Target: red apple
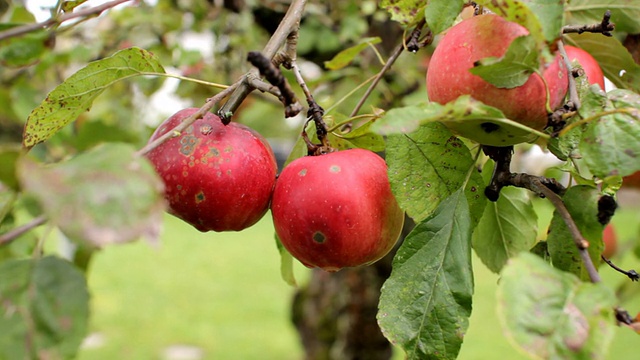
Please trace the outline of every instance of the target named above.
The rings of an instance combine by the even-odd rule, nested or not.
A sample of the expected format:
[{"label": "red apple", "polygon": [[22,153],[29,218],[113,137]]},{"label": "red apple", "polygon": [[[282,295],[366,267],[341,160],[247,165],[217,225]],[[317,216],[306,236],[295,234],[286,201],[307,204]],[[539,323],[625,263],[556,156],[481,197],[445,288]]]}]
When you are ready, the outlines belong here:
[{"label": "red apple", "polygon": [[[524,85],[513,88],[498,88],[469,71],[477,61],[489,57],[502,57],[514,39],[529,33],[525,27],[493,14],[472,17],[462,21],[450,29],[439,42],[431,58],[426,77],[427,90],[430,100],[442,104],[450,102],[463,95],[467,95],[488,105],[498,108],[510,119],[537,130],[541,130],[547,126],[546,93],[545,84],[538,74],[532,74]],[[528,131],[507,129],[498,122],[486,121],[481,120],[471,122],[463,121],[445,123],[453,132],[486,145],[505,146],[535,139]],[[549,88],[549,104],[551,109],[555,109],[561,105],[568,88],[568,77],[566,67],[561,56],[556,56],[551,64],[543,64],[540,69]]]},{"label": "red apple", "polygon": [[[217,115],[208,113],[201,119],[197,120],[181,134],[166,141],[148,153],[148,157],[164,181],[166,189],[165,196],[169,204],[170,212],[201,231],[239,231],[254,224],[263,217],[267,210],[275,183],[277,168],[275,157],[270,146],[262,136],[248,127],[233,122],[225,127]],[[149,141],[154,140],[172,129],[187,117],[199,110],[195,108],[180,110],[161,124],[156,130]]]},{"label": "red apple", "polygon": [[360,149],[352,149],[316,156],[308,156],[297,159],[284,168],[277,180],[271,207],[276,232],[285,248],[296,258],[308,267],[317,267],[329,271],[336,271],[344,267],[353,267],[373,263],[388,253],[398,240],[404,220],[404,216],[391,191],[387,175],[387,167],[383,159],[371,151]]},{"label": "red apple", "polygon": [[609,224],[604,228],[603,235],[604,249],[602,255],[608,259],[615,255],[617,248],[617,237],[614,229],[612,225],[613,224]]},{"label": "red apple", "polygon": [[590,84],[598,84],[600,88],[604,90],[604,76],[602,71],[597,61],[586,51],[582,49],[568,45],[565,45],[565,50],[568,56],[570,62],[577,61],[582,67],[585,73],[587,80]]},{"label": "red apple", "polygon": [[640,171],[639,171],[630,175],[623,177],[623,182],[622,187],[627,188],[631,188],[640,189]]}]

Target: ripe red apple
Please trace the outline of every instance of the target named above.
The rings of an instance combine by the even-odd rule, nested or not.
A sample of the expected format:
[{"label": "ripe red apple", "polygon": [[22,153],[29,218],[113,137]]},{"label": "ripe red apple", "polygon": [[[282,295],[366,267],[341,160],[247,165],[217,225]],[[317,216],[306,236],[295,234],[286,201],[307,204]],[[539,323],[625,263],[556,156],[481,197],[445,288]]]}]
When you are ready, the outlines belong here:
[{"label": "ripe red apple", "polygon": [[[266,213],[275,183],[277,168],[275,157],[270,146],[262,136],[248,127],[233,122],[225,126],[216,115],[208,113],[201,119],[197,120],[177,137],[171,138],[146,154],[165,183],[165,196],[169,204],[170,212],[201,231],[239,231],[256,223]],[[198,111],[195,107],[179,111],[161,124],[148,141],[152,141],[172,129],[187,117]]]},{"label": "ripe red apple", "polygon": [[617,237],[614,229],[612,224],[608,224],[604,229],[603,234],[604,249],[602,255],[608,259],[615,255],[617,250]]},{"label": "ripe red apple", "polygon": [[582,67],[585,73],[587,80],[590,84],[598,84],[603,91],[604,89],[604,76],[602,70],[599,65],[597,61],[586,51],[580,48],[568,45],[565,45],[565,50],[568,56],[569,62],[577,61]]},{"label": "ripe red apple", "polygon": [[639,171],[630,175],[623,177],[623,182],[622,187],[627,188],[631,188],[640,189],[640,171]]},{"label": "ripe red apple", "polygon": [[[545,85],[541,77],[535,73],[530,76],[525,84],[514,88],[498,88],[469,71],[477,61],[489,57],[502,57],[514,39],[529,33],[525,27],[493,14],[486,14],[472,17],[462,21],[450,29],[439,42],[431,58],[426,77],[427,92],[430,100],[442,104],[450,102],[463,95],[467,95],[488,105],[498,108],[510,119],[537,130],[541,130],[547,126],[546,94]],[[485,145],[505,146],[535,139],[529,132],[522,130],[518,131],[511,128],[506,128],[499,123],[481,119],[472,121],[449,122],[445,123],[452,131]],[[552,110],[561,105],[568,88],[568,75],[562,57],[557,55],[552,63],[542,65],[540,69],[549,88],[549,104]]]},{"label": "ripe red apple", "polygon": [[373,263],[388,253],[398,240],[404,220],[404,216],[391,191],[387,175],[387,167],[383,159],[371,151],[360,149],[352,149],[316,156],[308,156],[297,159],[284,168],[277,180],[271,207],[276,232],[285,248],[296,258],[308,267],[317,267],[329,271],[336,271],[344,267],[353,267]]}]

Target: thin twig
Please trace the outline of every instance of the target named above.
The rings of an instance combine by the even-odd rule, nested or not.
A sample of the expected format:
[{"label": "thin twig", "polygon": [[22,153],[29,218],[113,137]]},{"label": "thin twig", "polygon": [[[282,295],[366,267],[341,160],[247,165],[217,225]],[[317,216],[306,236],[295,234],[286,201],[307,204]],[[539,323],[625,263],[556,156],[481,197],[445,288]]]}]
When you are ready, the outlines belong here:
[{"label": "thin twig", "polygon": [[569,85],[568,83],[569,91],[569,101],[573,104],[572,108],[575,110],[579,109],[581,105],[576,85],[575,77],[574,79],[573,75],[571,61],[570,61],[565,49],[564,45],[562,41],[557,42],[560,53],[564,60],[565,66],[567,67],[568,79]]},{"label": "thin twig", "polygon": [[116,0],[91,8],[84,9],[74,12],[65,14],[58,17],[54,16],[49,19],[39,23],[25,25],[11,28],[7,30],[0,32],[0,40],[2,40],[26,34],[40,29],[58,25],[69,20],[77,18],[95,16],[105,11],[118,5],[133,0]]},{"label": "thin twig", "polygon": [[[294,0],[291,4],[280,24],[261,52],[266,57],[271,59],[275,56],[277,52],[289,37],[291,33],[296,32],[299,28],[301,18],[307,1],[305,0]],[[230,117],[250,93],[254,90],[248,82],[241,82],[237,89],[233,92],[225,103],[218,112],[218,114],[225,124],[230,121]],[[250,74],[257,76],[258,72],[257,69],[252,69],[246,76]]]},{"label": "thin twig", "polygon": [[201,118],[209,111],[213,108],[213,106],[237,88],[243,80],[244,78],[241,79],[207,100],[207,101],[198,111],[186,118],[174,128],[146,145],[141,149],[136,152],[136,156],[143,156],[170,138],[180,136],[181,132],[183,131],[197,120]]},{"label": "thin twig", "polygon": [[596,33],[600,33],[606,36],[612,36],[611,31],[614,31],[616,24],[610,23],[611,13],[608,9],[604,14],[602,22],[597,24],[583,25],[567,25],[562,28],[562,33],[566,34],[569,33],[576,33],[580,34],[586,32]]},{"label": "thin twig", "polygon": [[622,269],[614,264],[611,260],[607,259],[604,255],[601,255],[601,259],[606,263],[612,268],[617,271],[625,275],[631,279],[632,281],[636,281],[640,280],[640,275],[636,271],[632,269],[628,271]]},{"label": "thin twig", "polygon": [[9,243],[25,233],[45,223],[48,219],[43,215],[42,215],[33,219],[28,223],[15,228],[4,234],[0,236],[0,245],[5,245]]},{"label": "thin twig", "polygon": [[247,60],[258,69],[261,75],[270,83],[278,88],[280,93],[279,99],[285,107],[285,117],[289,118],[297,115],[302,110],[302,106],[298,102],[295,94],[280,70],[279,65],[275,65],[271,60],[264,56],[259,52],[252,51],[248,53]]}]

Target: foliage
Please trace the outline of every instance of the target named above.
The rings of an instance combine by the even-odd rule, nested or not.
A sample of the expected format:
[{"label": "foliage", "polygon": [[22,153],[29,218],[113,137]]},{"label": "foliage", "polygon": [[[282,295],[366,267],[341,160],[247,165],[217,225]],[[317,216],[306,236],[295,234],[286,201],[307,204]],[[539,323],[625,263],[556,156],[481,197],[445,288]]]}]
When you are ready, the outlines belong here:
[{"label": "foliage", "polygon": [[[388,66],[393,49],[406,42],[405,36],[425,23],[436,36],[460,21],[469,7],[462,1],[436,0],[364,1],[334,1],[309,3],[298,34],[297,61],[312,70],[303,73],[316,101],[324,107],[330,142],[338,149],[359,147],[386,153],[391,187],[400,205],[417,224],[397,252],[391,275],[382,291],[378,320],[386,337],[403,348],[410,359],[456,359],[461,348],[472,309],[473,287],[472,248],[489,270],[501,274],[497,306],[505,334],[523,351],[540,358],[605,358],[615,322],[614,309],[620,302],[610,287],[593,281],[574,242],[574,232],[565,220],[568,213],[588,242],[590,259],[598,266],[602,242],[601,199],[618,191],[620,178],[640,171],[640,68],[622,42],[628,34],[637,34],[640,8],[632,1],[592,0],[555,1],[531,0],[475,1],[478,5],[525,26],[531,35],[515,41],[503,58],[482,59],[473,72],[499,87],[518,87],[556,48],[558,39],[591,52],[617,89],[606,92],[578,80],[580,110],[563,114],[568,126],[558,132],[538,133],[506,118],[501,111],[466,96],[444,106],[426,101],[422,60],[404,52],[392,66]],[[176,92],[180,106],[203,105],[218,89],[231,85],[252,68],[245,60],[247,51],[263,47],[287,10],[276,5],[250,4],[241,9],[220,7],[217,2],[160,0],[153,6],[143,1],[95,19],[64,23],[62,17],[92,6],[91,1],[62,1],[51,12],[53,22],[18,36],[0,37],[0,141],[0,348],[3,358],[72,358],[85,334],[90,309],[86,283],[89,259],[104,246],[144,238],[155,240],[160,230],[164,206],[161,181],[139,152],[155,125],[176,110],[157,100],[160,92]],[[501,131],[548,148],[562,163],[560,167],[574,182],[561,179],[568,188],[550,222],[547,238],[540,240],[538,215],[530,191],[505,187],[497,202],[489,202],[483,194],[495,166],[476,143],[454,136],[450,128],[478,125],[488,121],[501,124]],[[281,104],[268,93],[248,96],[232,120],[247,123],[269,138],[276,147],[291,149],[288,162],[307,153],[299,133],[305,125],[303,117],[284,119]],[[46,235],[11,232],[24,224],[28,230],[45,222],[65,233],[77,250],[66,259],[44,246]],[[0,3],[0,34],[36,23],[35,17],[19,3]],[[609,7],[617,29],[612,38],[592,33],[562,35],[563,26],[599,23]],[[280,246],[284,280],[295,285],[291,256]],[[364,89],[384,69],[371,97],[363,98]],[[207,39],[194,48],[187,41],[195,37]],[[318,141],[313,125],[305,127],[312,140]],[[361,98],[369,112],[353,110]],[[640,255],[638,239],[627,245]],[[531,144],[516,145],[516,157]],[[285,79],[294,82],[296,77],[284,70]],[[294,89],[299,99],[305,99],[302,90]],[[431,52],[437,41],[419,53]]]}]

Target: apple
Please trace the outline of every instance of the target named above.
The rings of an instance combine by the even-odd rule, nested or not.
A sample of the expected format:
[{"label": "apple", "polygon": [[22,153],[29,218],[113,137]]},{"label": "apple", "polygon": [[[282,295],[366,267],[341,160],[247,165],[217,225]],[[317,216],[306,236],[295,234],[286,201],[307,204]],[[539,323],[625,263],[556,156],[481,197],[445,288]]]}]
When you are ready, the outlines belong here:
[{"label": "apple", "polygon": [[624,177],[623,178],[622,188],[629,188],[640,189],[640,171],[639,171]]},{"label": "apple", "polygon": [[[165,183],[165,196],[169,206],[169,212],[202,231],[240,231],[254,224],[263,217],[268,209],[276,178],[277,168],[275,157],[270,146],[260,134],[246,126],[233,122],[228,125],[223,125],[219,117],[208,112],[203,118],[197,120],[178,136],[171,138],[149,152],[147,156]],[[197,108],[189,108],[178,112],[163,122],[150,137],[150,142],[171,130],[183,120],[197,111]]]},{"label": "apple", "polygon": [[605,87],[604,82],[604,76],[602,70],[599,65],[597,61],[586,51],[580,48],[568,45],[565,45],[565,50],[567,54],[568,58],[570,62],[576,61],[581,65],[585,73],[587,80],[590,84],[598,84],[603,91]]},{"label": "apple", "polygon": [[614,229],[612,224],[607,224],[604,229],[603,234],[604,249],[602,255],[608,259],[615,255],[617,248],[617,236]]},{"label": "apple", "polygon": [[359,149],[350,149],[316,156],[306,156],[295,160],[286,166],[279,176],[274,191],[271,207],[275,230],[284,247],[305,266],[321,268],[327,271],[336,271],[342,268],[371,264],[386,255],[396,243],[402,230],[404,215],[391,191],[387,175],[387,166],[382,158],[369,150]]},{"label": "apple", "polygon": [[[546,94],[545,83],[537,73],[532,74],[523,85],[513,88],[498,88],[469,71],[477,61],[489,57],[502,57],[514,39],[529,33],[525,27],[494,14],[485,14],[466,19],[449,29],[437,45],[430,61],[426,76],[427,91],[430,100],[442,104],[451,102],[463,95],[469,95],[473,98],[502,111],[507,118],[534,129],[541,130],[547,126]],[[507,127],[497,121],[479,119],[475,121],[444,122],[453,132],[485,145],[504,146],[535,140],[536,137],[526,130]],[[557,55],[551,63],[541,65],[540,70],[548,86],[550,109],[555,109],[561,105],[568,88],[568,76],[566,67],[561,56]]]}]

